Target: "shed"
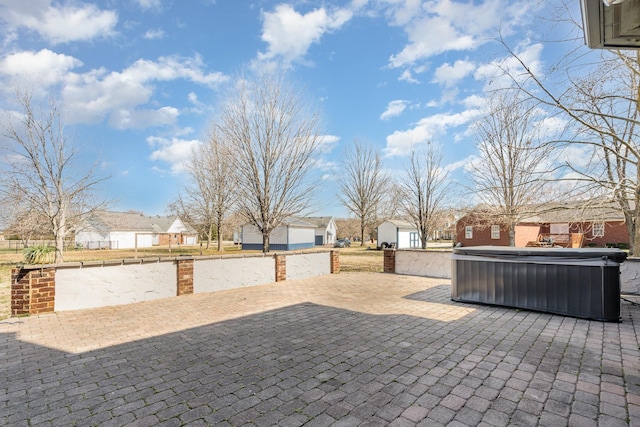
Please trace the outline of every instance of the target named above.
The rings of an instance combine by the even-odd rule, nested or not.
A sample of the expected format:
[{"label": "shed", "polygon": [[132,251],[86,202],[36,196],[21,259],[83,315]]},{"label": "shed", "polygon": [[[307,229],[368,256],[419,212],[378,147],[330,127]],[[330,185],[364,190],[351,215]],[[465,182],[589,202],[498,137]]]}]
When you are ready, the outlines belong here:
[{"label": "shed", "polygon": [[300,218],[304,221],[314,225],[315,227],[315,246],[332,245],[336,242],[337,228],[334,218],[330,216],[324,217],[306,217]]},{"label": "shed", "polygon": [[402,249],[403,248],[419,248],[421,245],[418,230],[415,225],[407,221],[393,219],[385,221],[378,226],[377,233],[378,245],[382,248],[394,247]]},{"label": "shed", "polygon": [[[296,250],[313,248],[315,246],[316,226],[299,218],[290,218],[282,225],[275,228],[270,235],[269,244],[270,250]],[[262,234],[256,226],[249,224],[242,225],[242,250],[263,250],[263,245]]]}]

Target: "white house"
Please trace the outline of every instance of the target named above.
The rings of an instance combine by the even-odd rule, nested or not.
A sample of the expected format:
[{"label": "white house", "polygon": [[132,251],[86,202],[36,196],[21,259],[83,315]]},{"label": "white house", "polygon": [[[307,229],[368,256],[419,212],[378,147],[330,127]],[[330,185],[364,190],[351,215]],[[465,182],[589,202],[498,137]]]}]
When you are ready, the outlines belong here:
[{"label": "white house", "polygon": [[337,229],[335,221],[333,217],[327,216],[329,217],[306,217],[300,218],[304,221],[314,225],[315,227],[315,246],[332,245],[336,242]]},{"label": "white house", "polygon": [[405,248],[419,248],[421,247],[419,235],[418,231],[414,224],[406,221],[398,220],[386,220],[377,227],[377,236],[378,246],[382,248],[395,247],[400,249]]},{"label": "white house", "polygon": [[186,224],[177,216],[146,216],[137,212],[109,212],[104,211],[96,213],[77,229],[75,236],[76,245],[88,249],[126,249],[173,245],[197,245],[197,232],[190,226]]},{"label": "white house", "polygon": [[[315,246],[316,226],[313,224],[297,218],[291,218],[283,225],[275,228],[270,235],[269,246],[269,250],[296,250],[312,248]],[[254,225],[246,224],[242,226],[242,250],[263,250],[263,240],[261,232]]]}]

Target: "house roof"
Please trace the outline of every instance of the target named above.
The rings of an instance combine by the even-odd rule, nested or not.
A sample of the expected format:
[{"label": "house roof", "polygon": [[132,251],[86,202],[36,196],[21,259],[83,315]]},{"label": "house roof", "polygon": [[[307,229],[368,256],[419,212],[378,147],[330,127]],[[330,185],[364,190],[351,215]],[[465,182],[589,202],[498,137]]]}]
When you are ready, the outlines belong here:
[{"label": "house roof", "polygon": [[333,217],[331,216],[323,216],[321,217],[301,217],[300,219],[304,221],[312,224],[317,228],[327,228],[329,224],[333,219]]},{"label": "house roof", "polygon": [[[282,221],[282,223],[280,226],[286,227],[309,228],[316,228],[316,225],[308,221],[309,218],[289,217]],[[246,223],[242,225],[245,226],[253,225],[254,224]]]},{"label": "house roof", "polygon": [[612,202],[597,203],[577,202],[572,203],[556,203],[544,205],[540,207],[539,212],[521,220],[522,223],[569,223],[582,222],[605,221],[624,221],[625,219],[622,210]]},{"label": "house roof", "polygon": [[406,230],[415,230],[416,228],[415,224],[412,223],[404,220],[395,219],[391,219],[384,222],[386,222],[392,223],[394,225],[399,229]]},{"label": "house roof", "polygon": [[178,216],[146,216],[141,213],[135,212],[112,212],[102,211],[94,214],[88,221],[89,227],[100,230],[137,232],[160,233],[176,232],[197,233],[190,225],[184,224],[183,229],[179,231],[175,230],[170,230],[172,226],[179,218]]},{"label": "house roof", "polygon": [[314,224],[309,222],[304,219],[296,217],[292,217],[283,221],[283,225],[291,227],[308,228],[317,228]]},{"label": "house roof", "polygon": [[[560,223],[597,222],[599,221],[610,222],[621,222],[625,221],[624,215],[617,203],[610,201],[593,201],[558,202],[535,205],[531,205],[526,208],[530,212],[519,218],[519,223],[529,224]],[[490,223],[493,221],[499,221],[500,214],[485,206],[481,206],[463,216],[463,218],[475,218],[475,220],[486,223]]]}]

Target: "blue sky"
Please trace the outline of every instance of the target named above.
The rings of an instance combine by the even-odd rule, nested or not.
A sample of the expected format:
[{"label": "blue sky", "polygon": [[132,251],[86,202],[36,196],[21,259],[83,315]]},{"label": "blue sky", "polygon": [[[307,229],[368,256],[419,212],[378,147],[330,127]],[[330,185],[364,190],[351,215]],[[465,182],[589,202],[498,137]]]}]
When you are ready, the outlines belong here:
[{"label": "blue sky", "polygon": [[316,214],[345,217],[349,214],[339,203],[335,194],[344,146],[358,140],[379,149],[390,172],[397,173],[405,166],[411,148],[431,142],[440,146],[453,180],[465,180],[464,165],[474,158],[475,140],[468,127],[482,114],[488,90],[501,82],[495,64],[510,66],[511,61],[497,39],[499,34],[539,73],[564,51],[562,44],[540,42],[555,38],[539,21],[551,7],[552,0],[438,0],[269,1],[265,0],[110,0],[100,1],[0,0],[0,85],[4,102],[11,97],[10,87],[27,85],[57,90],[66,109],[65,123],[86,165],[96,161],[113,176],[101,189],[105,197],[116,200],[115,210],[140,210],[147,214],[163,214],[184,183],[184,160],[202,139],[226,85],[231,84],[241,69],[261,68],[277,62],[289,68],[291,77],[303,85],[323,117],[323,133],[329,143],[317,165],[325,179]]}]

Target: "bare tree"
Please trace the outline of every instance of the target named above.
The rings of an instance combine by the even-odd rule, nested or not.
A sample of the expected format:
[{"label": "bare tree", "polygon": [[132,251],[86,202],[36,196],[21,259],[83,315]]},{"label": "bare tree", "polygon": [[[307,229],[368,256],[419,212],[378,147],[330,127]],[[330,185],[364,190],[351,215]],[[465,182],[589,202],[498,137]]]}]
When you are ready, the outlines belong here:
[{"label": "bare tree", "polygon": [[198,228],[201,234],[207,237],[206,249],[209,249],[214,235],[217,239],[217,250],[221,253],[224,249],[223,244],[223,230],[224,222],[235,206],[237,197],[237,180],[232,155],[227,144],[219,134],[212,130],[207,142],[200,146],[192,153],[188,166],[189,183],[185,186],[174,205],[174,209],[187,221]]},{"label": "bare tree", "polygon": [[507,226],[510,246],[515,246],[515,226],[524,217],[532,214],[531,207],[541,202],[544,198],[545,186],[550,172],[548,166],[554,163],[552,146],[540,140],[540,133],[538,111],[535,104],[518,96],[518,91],[504,90],[493,94],[489,102],[489,113],[475,124],[478,143],[479,158],[469,168],[473,181],[473,191],[479,201],[493,216],[492,220]]},{"label": "bare tree", "polygon": [[[577,159],[569,159],[567,163],[581,182],[585,184],[584,192],[590,195],[601,195],[604,206],[611,201],[615,202],[624,215],[632,254],[640,253],[640,145],[639,127],[640,123],[640,53],[636,51],[590,51],[582,42],[582,20],[564,20],[573,25],[579,45],[567,50],[568,54],[550,67],[551,73],[544,78],[538,74],[519,56],[503,42],[506,49],[522,68],[516,72],[505,67],[504,72],[510,76],[523,94],[552,109],[567,119],[572,129],[569,138],[558,142],[581,146],[585,153]],[[571,4],[565,4],[563,16],[570,16]]]},{"label": "bare tree", "polygon": [[352,147],[345,149],[343,173],[340,178],[340,187],[341,193],[338,197],[346,208],[353,213],[360,223],[360,231],[361,245],[364,245],[365,230],[377,220],[386,195],[389,190],[390,180],[383,170],[380,155],[370,146],[366,146],[356,141]]},{"label": "bare tree", "polygon": [[405,174],[399,181],[402,197],[402,204],[405,214],[418,229],[422,249],[426,249],[429,237],[435,232],[439,224],[447,189],[447,180],[448,174],[444,169],[442,163],[442,155],[430,143],[428,149],[422,153],[417,153],[414,149],[411,154],[409,166],[406,170]]},{"label": "bare tree", "polygon": [[220,114],[213,127],[218,135],[228,143],[234,158],[234,164],[238,178],[236,189],[240,192],[238,200],[239,211],[249,223],[257,227],[263,238],[263,251],[268,252],[271,232],[290,218],[302,214],[310,207],[318,181],[312,175],[315,158],[320,142],[318,113],[309,109],[309,104],[304,101],[301,90],[288,83],[284,74],[277,70],[263,72],[250,80],[243,79],[227,97],[220,109]]},{"label": "bare tree", "polygon": [[27,203],[28,201],[24,195],[16,193],[11,200],[3,201],[0,213],[0,223],[5,225],[4,230],[6,234],[10,234],[19,237],[25,247],[29,247],[29,242],[33,239],[51,238],[51,233],[47,226],[47,221],[39,212],[31,208]]},{"label": "bare tree", "polygon": [[359,234],[360,230],[359,221],[353,218],[338,218],[335,220],[339,238],[347,238],[351,239],[355,236]]},{"label": "bare tree", "polygon": [[26,205],[40,213],[48,222],[48,228],[54,237],[56,250],[55,262],[63,262],[64,241],[68,234],[80,220],[98,209],[104,208],[106,204],[97,200],[94,193],[98,184],[109,177],[97,175],[93,168],[81,170],[77,169],[78,153],[73,145],[65,137],[60,107],[55,100],[50,100],[46,106],[38,106],[30,92],[17,90],[16,99],[21,112],[5,112],[2,124],[2,134],[8,144],[4,147],[3,165],[2,196],[5,202],[10,202],[18,194],[23,197]]}]

